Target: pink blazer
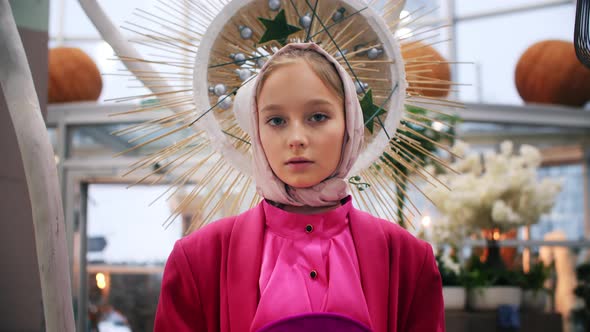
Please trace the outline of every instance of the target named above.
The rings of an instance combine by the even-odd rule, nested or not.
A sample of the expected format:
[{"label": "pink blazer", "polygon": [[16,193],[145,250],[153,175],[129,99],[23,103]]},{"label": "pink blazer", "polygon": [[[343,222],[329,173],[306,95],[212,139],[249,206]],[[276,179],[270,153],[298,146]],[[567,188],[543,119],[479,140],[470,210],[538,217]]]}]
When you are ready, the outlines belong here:
[{"label": "pink blazer", "polygon": [[[214,331],[249,332],[256,310],[259,297],[259,282],[265,224],[263,207],[259,205],[239,215],[217,221],[176,242],[165,268],[155,322],[155,332]],[[353,207],[350,213],[350,226],[359,261],[362,283],[374,331],[379,332],[435,332],[444,331],[444,310],[441,279],[429,244],[418,239],[394,223],[374,217]]]}]

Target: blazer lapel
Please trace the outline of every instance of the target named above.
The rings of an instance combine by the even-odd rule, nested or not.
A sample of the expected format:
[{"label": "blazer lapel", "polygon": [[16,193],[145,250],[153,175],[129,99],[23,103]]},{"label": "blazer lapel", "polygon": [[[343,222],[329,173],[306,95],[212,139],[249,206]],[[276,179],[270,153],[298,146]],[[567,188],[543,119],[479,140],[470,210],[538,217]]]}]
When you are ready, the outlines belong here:
[{"label": "blazer lapel", "polygon": [[371,318],[373,330],[378,332],[387,330],[388,323],[387,319],[388,315],[389,276],[390,256],[388,242],[385,232],[380,224],[380,220],[354,208],[350,212],[350,221],[351,232],[356,249],[360,269],[362,285]]},{"label": "blazer lapel", "polygon": [[237,216],[230,238],[227,265],[227,286],[229,327],[231,331],[249,331],[257,309],[259,293],[259,283],[265,224],[264,212],[261,203],[257,207]]}]

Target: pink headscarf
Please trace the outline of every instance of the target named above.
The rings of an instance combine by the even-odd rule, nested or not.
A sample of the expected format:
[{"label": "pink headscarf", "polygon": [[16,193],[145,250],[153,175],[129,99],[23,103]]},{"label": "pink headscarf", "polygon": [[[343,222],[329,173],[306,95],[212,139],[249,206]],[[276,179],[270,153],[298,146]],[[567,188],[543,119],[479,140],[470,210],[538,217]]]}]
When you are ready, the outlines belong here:
[{"label": "pink headscarf", "polygon": [[253,116],[250,117],[251,138],[253,150],[253,172],[258,193],[265,198],[278,203],[295,206],[309,206],[318,207],[336,205],[349,194],[347,179],[348,174],[359,154],[363,143],[364,127],[362,110],[358,99],[354,82],[342,66],[330,55],[315,43],[291,43],[279,50],[273,57],[294,49],[310,49],[324,56],[329,62],[333,63],[343,83],[345,97],[344,102],[346,125],[346,131],[343,143],[340,161],[335,171],[331,176],[319,183],[309,188],[295,188],[286,184],[277,177],[272,170],[264,152],[260,138],[258,123],[258,113],[256,101],[256,93],[259,80],[271,59],[262,68],[251,90],[250,111]]}]

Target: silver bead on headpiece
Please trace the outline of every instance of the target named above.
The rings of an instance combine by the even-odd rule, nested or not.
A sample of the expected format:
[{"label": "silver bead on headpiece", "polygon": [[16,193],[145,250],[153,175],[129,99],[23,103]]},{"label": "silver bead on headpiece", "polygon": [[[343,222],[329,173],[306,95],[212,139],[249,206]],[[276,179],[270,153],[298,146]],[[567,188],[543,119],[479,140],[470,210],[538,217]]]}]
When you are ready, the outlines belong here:
[{"label": "silver bead on headpiece", "polygon": [[366,92],[367,92],[368,88],[369,87],[367,83],[356,81],[354,83],[356,89],[356,93],[359,94]]},{"label": "silver bead on headpiece", "polygon": [[346,10],[345,8],[341,7],[332,15],[332,20],[335,22],[337,22],[343,19],[344,17],[344,13]]},{"label": "silver bead on headpiece", "polygon": [[237,73],[241,81],[244,81],[248,79],[252,74],[253,73],[249,70],[251,69],[243,68],[241,69],[236,69],[236,73]]},{"label": "silver bead on headpiece", "polygon": [[214,94],[218,96],[220,96],[226,94],[227,90],[226,86],[223,84],[216,84],[213,89]]},{"label": "silver bead on headpiece", "polygon": [[222,109],[226,110],[230,108],[232,105],[232,103],[231,96],[224,95],[220,95],[218,99],[218,106]]},{"label": "silver bead on headpiece", "polygon": [[383,52],[383,50],[376,48],[371,48],[368,52],[368,58],[372,60],[373,60],[379,57]]},{"label": "silver bead on headpiece", "polygon": [[240,36],[243,39],[248,39],[252,38],[253,34],[253,33],[252,29],[246,26],[239,26]]},{"label": "silver bead on headpiece", "polygon": [[337,51],[334,55],[334,57],[339,58],[337,57],[342,57],[348,53],[348,50],[344,49],[340,50],[342,51]]},{"label": "silver bead on headpiece", "polygon": [[307,13],[299,19],[299,24],[305,29],[307,29],[311,26],[312,18],[310,13]]},{"label": "silver bead on headpiece", "polygon": [[280,9],[281,5],[281,4],[280,0],[269,0],[268,4],[271,11],[278,11]]},{"label": "silver bead on headpiece", "polygon": [[238,65],[243,65],[246,61],[246,56],[242,53],[235,53],[237,54],[232,53],[229,57]]}]

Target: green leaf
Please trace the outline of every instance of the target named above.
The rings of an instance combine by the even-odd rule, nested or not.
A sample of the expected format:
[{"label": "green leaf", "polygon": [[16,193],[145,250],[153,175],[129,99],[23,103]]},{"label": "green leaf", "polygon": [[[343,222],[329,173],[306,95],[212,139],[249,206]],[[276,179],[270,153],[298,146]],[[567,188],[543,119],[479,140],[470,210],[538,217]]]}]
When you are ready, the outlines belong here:
[{"label": "green leaf", "polygon": [[387,112],[384,109],[378,106],[373,103],[372,92],[370,88],[365,94],[361,100],[360,103],[362,109],[363,115],[363,120],[366,127],[372,135],[373,132],[373,126],[375,118]]},{"label": "green leaf", "polygon": [[269,41],[276,40],[283,45],[285,45],[287,41],[288,36],[303,29],[296,26],[291,25],[287,23],[286,17],[284,9],[277,14],[273,20],[268,19],[264,18],[258,18],[264,26],[265,26],[266,30],[258,43],[264,43]]}]

